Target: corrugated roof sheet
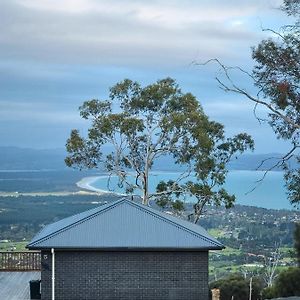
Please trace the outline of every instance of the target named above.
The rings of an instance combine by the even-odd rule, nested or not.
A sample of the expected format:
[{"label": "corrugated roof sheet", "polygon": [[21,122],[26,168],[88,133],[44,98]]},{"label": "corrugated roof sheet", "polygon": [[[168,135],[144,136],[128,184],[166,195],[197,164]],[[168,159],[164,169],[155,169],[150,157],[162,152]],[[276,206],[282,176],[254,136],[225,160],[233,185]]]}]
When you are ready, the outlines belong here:
[{"label": "corrugated roof sheet", "polygon": [[82,249],[187,249],[221,249],[225,247],[214,238],[207,233],[202,227],[158,211],[146,206],[124,198],[120,200],[70,217],[51,224],[47,226],[36,235],[27,247],[31,249],[60,248],[65,249],[69,248]]}]

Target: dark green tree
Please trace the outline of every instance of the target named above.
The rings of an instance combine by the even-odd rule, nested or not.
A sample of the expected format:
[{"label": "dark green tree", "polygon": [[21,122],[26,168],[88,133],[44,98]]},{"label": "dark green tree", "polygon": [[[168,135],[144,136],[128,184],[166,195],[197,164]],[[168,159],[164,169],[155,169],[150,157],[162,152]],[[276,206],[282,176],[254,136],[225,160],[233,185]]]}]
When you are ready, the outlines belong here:
[{"label": "dark green tree", "polygon": [[210,284],[210,289],[216,288],[220,289],[220,300],[231,300],[233,299],[238,300],[242,300],[249,299],[250,289],[251,286],[251,299],[260,299],[260,293],[262,289],[262,281],[258,278],[253,278],[250,286],[250,278],[245,278],[239,274],[232,274],[226,278],[216,281]]},{"label": "dark green tree", "polygon": [[296,223],[295,225],[294,238],[294,245],[298,266],[300,269],[300,223]]},{"label": "dark green tree", "polygon": [[300,278],[300,268],[289,268],[289,269],[282,271],[276,279],[275,282],[274,286],[265,289],[263,292],[264,299],[268,299],[270,297],[281,297],[300,296],[300,284],[299,286]]},{"label": "dark green tree", "polygon": [[[190,93],[183,93],[173,79],[167,78],[147,86],[143,87],[138,83],[127,79],[113,86],[110,91],[108,100],[93,100],[84,102],[80,109],[80,113],[83,118],[91,122],[87,137],[82,137],[77,130],[72,130],[71,135],[67,142],[66,147],[69,154],[65,160],[68,167],[89,168],[104,167],[109,174],[117,176],[119,180],[118,185],[126,190],[130,194],[137,193],[141,196],[143,204],[148,205],[151,200],[155,200],[159,205],[164,206],[168,205],[177,210],[183,209],[182,199],[187,196],[193,197],[195,201],[195,208],[194,221],[197,222],[206,204],[224,205],[229,208],[233,205],[235,197],[222,188],[227,174],[226,165],[233,156],[244,151],[249,148],[253,149],[253,142],[250,136],[244,133],[239,134],[231,138],[225,138],[223,126],[216,122],[210,121],[203,111],[197,99]],[[149,191],[149,176],[155,162],[164,157],[172,157],[175,164],[179,165],[182,171],[177,180],[170,180],[166,182],[160,182],[155,191]],[[103,146],[109,145],[114,149],[109,153],[103,156]],[[192,181],[187,181],[191,174],[196,178]]]},{"label": "dark green tree", "polygon": [[[291,143],[291,148],[289,152],[281,158],[278,165],[282,165],[286,172],[285,177],[289,198],[292,204],[296,204],[300,203],[300,171],[299,167],[300,159],[299,152],[300,142],[299,138],[300,130],[300,29],[299,25],[300,15],[300,2],[293,0],[285,0],[282,8],[288,14],[295,17],[295,24],[283,27],[280,32],[276,32],[277,38],[270,38],[261,42],[257,47],[253,48],[253,58],[256,63],[253,72],[253,77],[265,104],[264,104],[269,110],[269,123],[278,138],[286,140]],[[292,167],[288,162],[293,159],[298,163]]]},{"label": "dark green tree", "polygon": [[[271,33],[272,37],[261,41],[257,46],[252,48],[252,55],[255,65],[251,73],[239,68],[227,67],[216,59],[210,60],[218,63],[223,72],[221,76],[217,77],[218,82],[224,91],[236,93],[244,96],[249,100],[254,103],[254,113],[259,121],[268,123],[273,130],[277,138],[287,141],[290,145],[290,149],[287,153],[280,157],[276,157],[277,161],[269,170],[280,167],[285,171],[285,177],[289,200],[293,205],[297,206],[300,202],[300,152],[299,154],[300,142],[299,138],[300,132],[300,4],[299,0],[284,0],[281,9],[291,17],[292,23],[281,28],[278,32],[272,29],[264,29]],[[240,83],[234,80],[235,72],[241,72],[257,87],[257,93],[254,94],[242,87]],[[267,110],[267,116],[262,116],[257,113],[257,109],[260,105]],[[264,166],[264,160],[260,166]]]},{"label": "dark green tree", "polygon": [[[299,16],[300,12],[300,4],[299,0],[284,0],[283,7],[282,7],[287,13],[289,15]],[[299,20],[298,23],[299,25]]]}]

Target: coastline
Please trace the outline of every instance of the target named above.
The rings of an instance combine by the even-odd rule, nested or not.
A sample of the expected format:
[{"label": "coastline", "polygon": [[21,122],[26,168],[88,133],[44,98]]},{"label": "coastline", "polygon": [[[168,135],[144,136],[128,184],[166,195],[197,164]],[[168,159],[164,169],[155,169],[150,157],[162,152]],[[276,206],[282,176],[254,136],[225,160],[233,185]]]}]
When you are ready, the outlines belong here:
[{"label": "coastline", "polygon": [[108,175],[101,175],[97,176],[91,176],[82,178],[81,180],[76,183],[77,187],[78,187],[85,190],[102,195],[107,194],[111,194],[121,196],[126,196],[128,195],[124,193],[120,193],[106,190],[97,188],[93,186],[93,183],[100,179],[104,179],[103,178],[107,179],[108,177]]},{"label": "coastline", "polygon": [[[252,193],[245,193],[253,187],[257,179],[261,177],[263,171],[234,170],[229,172],[225,187],[230,192],[236,196],[236,204],[250,206],[259,207],[267,209],[288,210],[295,210],[288,200],[287,196],[284,189],[283,175],[279,172],[270,172],[269,176],[264,180],[263,185],[256,187]],[[124,192],[120,190],[116,191],[108,190],[106,183],[108,175],[100,174],[95,176],[85,177],[76,183],[77,187],[86,191],[102,194],[112,194],[120,196],[124,196]],[[172,175],[177,174],[177,172],[152,171],[152,175],[156,182],[160,180],[160,176],[165,174]],[[276,189],[276,196],[272,195]],[[186,201],[193,203],[193,201]]]},{"label": "coastline", "polygon": [[105,178],[108,176],[88,176],[90,177],[85,177],[80,180],[81,181],[76,182],[77,187],[79,187],[79,188],[91,191],[96,192],[100,194],[108,194],[112,193],[106,190],[98,189],[91,185],[99,179],[101,178]]}]

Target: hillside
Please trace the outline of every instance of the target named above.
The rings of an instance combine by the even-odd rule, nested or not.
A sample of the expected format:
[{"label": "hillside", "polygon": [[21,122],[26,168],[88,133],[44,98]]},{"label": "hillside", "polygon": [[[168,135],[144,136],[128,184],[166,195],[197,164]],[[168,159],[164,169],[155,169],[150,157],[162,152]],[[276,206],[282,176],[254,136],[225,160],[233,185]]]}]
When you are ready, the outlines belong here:
[{"label": "hillside", "polygon": [[64,159],[65,155],[65,151],[62,149],[50,149],[40,150],[27,148],[9,147],[0,147],[0,170],[51,170],[55,169],[57,170],[65,168]]}]

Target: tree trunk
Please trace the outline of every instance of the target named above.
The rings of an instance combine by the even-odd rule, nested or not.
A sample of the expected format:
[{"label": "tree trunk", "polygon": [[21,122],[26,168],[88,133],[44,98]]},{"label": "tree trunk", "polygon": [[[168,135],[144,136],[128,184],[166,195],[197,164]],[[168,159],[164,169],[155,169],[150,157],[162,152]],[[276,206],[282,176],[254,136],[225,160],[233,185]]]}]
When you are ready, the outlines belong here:
[{"label": "tree trunk", "polygon": [[147,205],[149,204],[149,198],[148,181],[148,170],[146,175],[146,170],[143,174],[143,189],[142,204]]},{"label": "tree trunk", "polygon": [[145,165],[143,175],[143,195],[142,202],[144,205],[148,205],[149,203],[149,167],[151,164],[151,160],[150,141],[150,136],[148,136],[147,145],[147,149],[145,161]]},{"label": "tree trunk", "polygon": [[205,205],[207,202],[207,200],[205,199],[201,199],[203,200],[199,200],[197,204],[195,204],[194,209],[194,223],[197,224],[199,220]]}]

